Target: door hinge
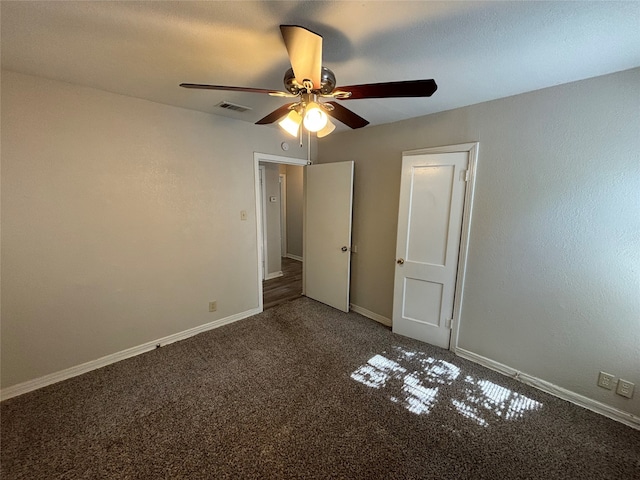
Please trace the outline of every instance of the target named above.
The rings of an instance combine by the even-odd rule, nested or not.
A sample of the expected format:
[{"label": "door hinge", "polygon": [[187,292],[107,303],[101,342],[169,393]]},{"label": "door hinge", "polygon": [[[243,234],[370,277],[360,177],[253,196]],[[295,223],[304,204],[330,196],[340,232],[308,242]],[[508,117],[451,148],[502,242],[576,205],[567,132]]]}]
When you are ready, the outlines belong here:
[{"label": "door hinge", "polygon": [[445,327],[449,329],[451,329],[453,328],[453,324],[454,320],[452,319],[447,319],[445,323]]},{"label": "door hinge", "polygon": [[468,182],[470,178],[470,173],[468,169],[466,170],[462,170],[460,173],[460,180],[466,182]]}]

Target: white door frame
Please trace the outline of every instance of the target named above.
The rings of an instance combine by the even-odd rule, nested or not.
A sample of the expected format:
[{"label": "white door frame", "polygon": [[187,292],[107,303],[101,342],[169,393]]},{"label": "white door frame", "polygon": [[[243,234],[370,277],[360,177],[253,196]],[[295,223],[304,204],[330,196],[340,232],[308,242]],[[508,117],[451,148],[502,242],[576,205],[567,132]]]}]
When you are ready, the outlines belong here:
[{"label": "white door frame", "polygon": [[255,208],[256,216],[257,259],[258,258],[257,266],[258,292],[258,311],[263,312],[263,295],[262,276],[261,272],[263,259],[262,256],[263,236],[262,215],[260,214],[262,206],[262,202],[260,197],[261,191],[260,187],[259,174],[260,162],[305,166],[310,163],[306,159],[302,159],[262,153],[254,152],[254,186],[256,209]]},{"label": "white door frame", "polygon": [[280,172],[279,177],[280,199],[280,215],[281,237],[281,257],[286,257],[288,252],[287,223],[287,175]]},{"label": "white door frame", "polygon": [[266,184],[265,186],[266,169],[264,165],[259,165],[258,169],[259,171],[259,192],[258,192],[260,203],[260,208],[258,208],[256,212],[260,217],[262,237],[262,242],[258,245],[262,255],[260,263],[261,267],[261,274],[260,278],[263,282],[267,276],[268,252],[266,242],[267,236],[266,227],[267,229],[266,212]]},{"label": "white door frame", "polygon": [[469,143],[428,148],[406,151],[402,152],[403,157],[414,155],[468,152],[468,179],[466,187],[461,231],[456,282],[455,286],[453,316],[451,336],[449,346],[449,350],[455,351],[458,344],[459,327],[461,315],[461,309],[469,243],[473,199],[479,146],[479,142]]}]

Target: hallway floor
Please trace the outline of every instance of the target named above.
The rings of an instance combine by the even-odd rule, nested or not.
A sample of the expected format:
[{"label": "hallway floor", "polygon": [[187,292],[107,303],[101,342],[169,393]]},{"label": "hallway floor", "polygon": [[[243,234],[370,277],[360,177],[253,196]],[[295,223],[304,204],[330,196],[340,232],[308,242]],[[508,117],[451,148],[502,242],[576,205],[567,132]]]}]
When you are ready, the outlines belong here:
[{"label": "hallway floor", "polygon": [[283,276],[274,279],[263,281],[263,309],[266,310],[280,304],[299,297],[302,295],[302,262],[290,258],[282,257],[282,268]]}]

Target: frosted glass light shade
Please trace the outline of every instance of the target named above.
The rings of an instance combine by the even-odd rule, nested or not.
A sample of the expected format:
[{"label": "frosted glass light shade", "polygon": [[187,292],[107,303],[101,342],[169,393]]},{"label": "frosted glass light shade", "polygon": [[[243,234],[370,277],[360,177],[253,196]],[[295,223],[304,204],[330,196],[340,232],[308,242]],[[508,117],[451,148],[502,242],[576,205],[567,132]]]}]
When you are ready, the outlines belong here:
[{"label": "frosted glass light shade", "polygon": [[303,122],[305,128],[311,132],[317,132],[323,129],[327,124],[328,119],[326,114],[316,102],[311,102],[307,105]]},{"label": "frosted glass light shade", "polygon": [[318,138],[322,138],[330,134],[336,128],[334,124],[327,118],[327,123],[325,127],[317,132],[317,136]]},{"label": "frosted glass light shade", "polygon": [[279,125],[293,137],[297,137],[299,129],[302,122],[302,117],[295,110],[291,110],[287,116],[283,120],[279,122]]}]

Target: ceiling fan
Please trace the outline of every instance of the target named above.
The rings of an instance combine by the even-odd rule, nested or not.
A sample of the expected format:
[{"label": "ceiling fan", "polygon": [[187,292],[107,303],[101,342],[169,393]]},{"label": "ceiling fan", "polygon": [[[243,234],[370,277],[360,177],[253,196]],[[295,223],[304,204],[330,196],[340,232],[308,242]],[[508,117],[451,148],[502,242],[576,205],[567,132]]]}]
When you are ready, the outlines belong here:
[{"label": "ceiling fan", "polygon": [[258,125],[269,124],[279,121],[279,125],[294,137],[302,133],[301,124],[308,132],[315,132],[320,139],[335,130],[335,126],[327,117],[331,117],[354,129],[361,128],[367,125],[368,121],[335,101],[320,102],[319,99],[347,100],[374,98],[411,97],[430,97],[438,88],[433,79],[366,84],[336,87],[336,78],[331,70],[322,66],[322,36],[300,26],[290,25],[281,25],[280,29],[288,54],[292,68],[288,69],[284,77],[285,92],[274,90],[244,87],[183,83],[179,85],[185,88],[236,91],[242,92],[265,93],[273,96],[297,98],[297,101],[283,105],[255,123]]}]

